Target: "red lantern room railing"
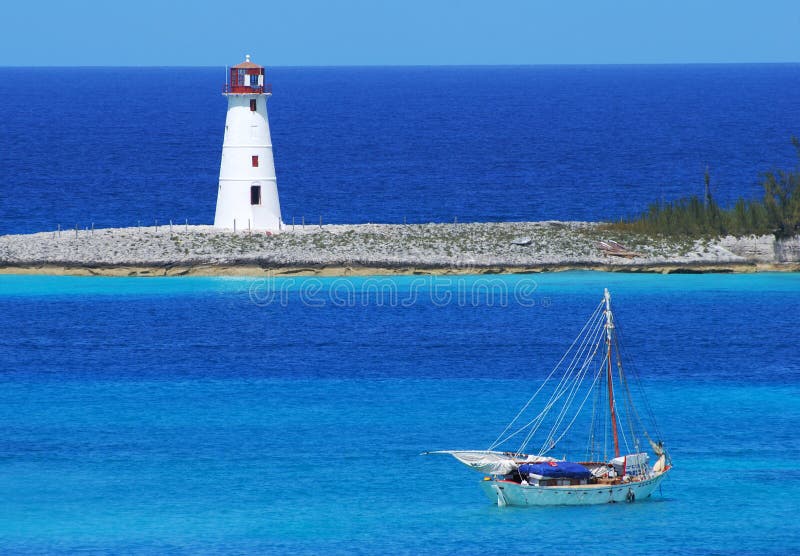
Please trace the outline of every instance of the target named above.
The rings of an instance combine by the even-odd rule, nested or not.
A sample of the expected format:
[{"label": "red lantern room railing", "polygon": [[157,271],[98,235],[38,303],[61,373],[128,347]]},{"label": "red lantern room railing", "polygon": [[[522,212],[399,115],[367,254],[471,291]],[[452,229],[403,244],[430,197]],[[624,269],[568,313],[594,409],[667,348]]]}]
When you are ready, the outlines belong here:
[{"label": "red lantern room railing", "polygon": [[265,94],[272,94],[272,87],[270,83],[263,86],[258,86],[254,87],[250,86],[241,86],[227,85],[227,84],[223,86],[223,93],[226,94]]},{"label": "red lantern room railing", "polygon": [[256,94],[271,93],[271,85],[264,82],[264,67],[251,62],[248,54],[244,62],[230,68],[229,83],[224,86],[223,93],[244,94]]}]

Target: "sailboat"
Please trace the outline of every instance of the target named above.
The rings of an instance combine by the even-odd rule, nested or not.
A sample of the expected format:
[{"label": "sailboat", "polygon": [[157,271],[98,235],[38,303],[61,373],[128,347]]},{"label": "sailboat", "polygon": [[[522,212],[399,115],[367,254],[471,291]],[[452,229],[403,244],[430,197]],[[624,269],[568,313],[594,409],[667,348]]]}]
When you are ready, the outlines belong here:
[{"label": "sailboat", "polygon": [[[661,484],[673,466],[634,367],[628,364],[623,366],[619,327],[611,310],[611,295],[606,288],[603,297],[569,348],[531,397],[490,446],[484,450],[445,450],[425,453],[430,454],[449,454],[462,463],[485,475],[480,484],[487,497],[499,506],[587,505],[614,502],[632,502],[648,498]],[[584,457],[577,461],[566,458],[566,453],[579,453]],[[502,449],[513,441],[517,444],[514,450]],[[654,464],[650,465],[650,450],[654,456]]]}]

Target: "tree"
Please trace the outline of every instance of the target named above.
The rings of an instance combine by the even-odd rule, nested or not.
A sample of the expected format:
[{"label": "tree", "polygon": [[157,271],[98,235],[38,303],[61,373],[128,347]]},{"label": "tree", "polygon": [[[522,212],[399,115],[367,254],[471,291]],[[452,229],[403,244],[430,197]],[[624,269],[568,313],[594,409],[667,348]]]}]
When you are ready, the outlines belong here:
[{"label": "tree", "polygon": [[[764,175],[763,187],[765,191],[764,204],[769,221],[774,227],[774,232],[777,237],[786,237],[794,235],[800,230],[800,165],[793,171],[776,170],[768,172]],[[800,140],[796,137],[791,138],[800,163]]]},{"label": "tree", "polygon": [[729,234],[740,235],[773,233],[779,238],[800,234],[800,140],[792,136],[792,143],[798,155],[798,166],[791,171],[773,170],[763,175],[764,198],[760,201],[738,200],[733,207],[726,209],[719,207],[713,199],[710,184],[710,173],[707,167],[704,173],[705,194],[703,201],[696,195],[671,202],[658,202],[651,204],[646,212],[630,220],[624,220],[615,226],[645,233],[657,233],[667,235],[687,235],[692,237]]}]

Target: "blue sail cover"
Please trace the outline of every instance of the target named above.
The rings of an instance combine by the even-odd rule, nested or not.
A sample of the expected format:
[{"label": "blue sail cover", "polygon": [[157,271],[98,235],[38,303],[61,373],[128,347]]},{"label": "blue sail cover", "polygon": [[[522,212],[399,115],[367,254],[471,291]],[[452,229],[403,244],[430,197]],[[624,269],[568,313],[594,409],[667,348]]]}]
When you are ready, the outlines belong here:
[{"label": "blue sail cover", "polygon": [[554,478],[563,478],[586,479],[591,478],[591,473],[587,468],[580,464],[574,462],[560,461],[552,461],[554,462],[532,463],[523,464],[518,467],[521,474],[527,474],[532,473],[543,477]]}]

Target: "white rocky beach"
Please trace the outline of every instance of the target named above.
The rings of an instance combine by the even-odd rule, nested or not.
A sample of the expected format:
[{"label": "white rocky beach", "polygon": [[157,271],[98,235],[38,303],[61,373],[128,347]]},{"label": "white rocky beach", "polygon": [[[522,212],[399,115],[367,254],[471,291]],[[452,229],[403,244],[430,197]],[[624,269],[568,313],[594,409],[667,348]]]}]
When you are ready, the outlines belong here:
[{"label": "white rocky beach", "polygon": [[[653,237],[621,231],[600,223],[547,221],[505,223],[313,225],[289,227],[280,234],[223,231],[209,226],[172,226],[66,230],[0,236],[0,268],[8,273],[131,275],[167,275],[188,274],[211,275],[313,274],[474,273],[525,272],[576,269],[592,269],[643,272],[750,272],[760,270],[797,270],[800,259],[800,238],[778,241],[771,235],[696,240]],[[608,241],[624,246],[624,251],[607,250]]]}]

